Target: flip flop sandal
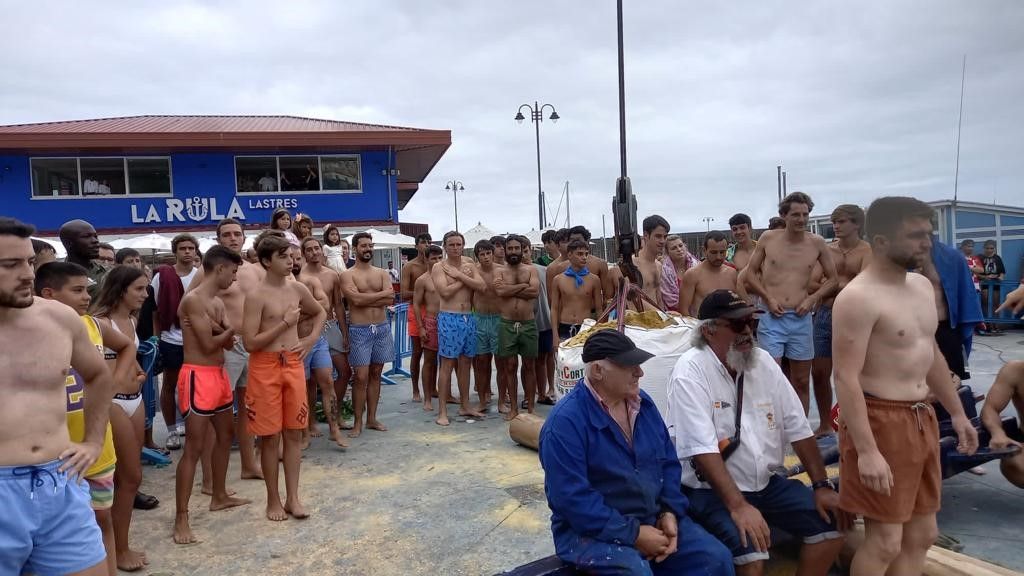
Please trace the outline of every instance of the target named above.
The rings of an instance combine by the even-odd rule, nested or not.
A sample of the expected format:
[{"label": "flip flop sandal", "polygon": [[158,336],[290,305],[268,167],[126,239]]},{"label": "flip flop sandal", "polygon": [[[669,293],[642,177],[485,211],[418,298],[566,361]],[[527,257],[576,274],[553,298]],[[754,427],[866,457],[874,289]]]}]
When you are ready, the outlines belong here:
[{"label": "flip flop sandal", "polygon": [[167,450],[178,450],[182,448],[181,438],[177,434],[173,433],[168,436],[165,445]]},{"label": "flip flop sandal", "polygon": [[539,404],[547,405],[551,406],[555,405],[555,401],[552,398],[548,397],[543,397],[536,402]]},{"label": "flip flop sandal", "polygon": [[150,510],[155,508],[159,505],[159,501],[156,497],[139,492],[137,492],[134,501],[133,508],[141,510]]}]

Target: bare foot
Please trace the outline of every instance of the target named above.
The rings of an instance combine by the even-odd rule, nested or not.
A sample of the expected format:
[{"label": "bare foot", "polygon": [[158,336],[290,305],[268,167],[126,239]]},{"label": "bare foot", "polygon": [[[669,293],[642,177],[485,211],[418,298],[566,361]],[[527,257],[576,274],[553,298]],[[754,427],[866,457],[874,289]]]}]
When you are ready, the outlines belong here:
[{"label": "bare foot", "polygon": [[487,413],[489,409],[489,405],[483,402],[482,402],[475,407],[475,411],[481,413],[481,414],[485,414]]},{"label": "bare foot", "polygon": [[248,470],[243,468],[241,471],[240,478],[243,480],[254,479],[263,480],[263,476],[262,472],[259,468]]},{"label": "bare foot", "polygon": [[484,414],[478,411],[460,409],[458,412],[459,416],[463,416],[471,418],[476,418],[481,419],[486,418]]},{"label": "bare foot", "polygon": [[190,527],[187,514],[177,514],[175,521],[173,535],[173,539],[176,544],[190,544],[197,543],[198,539],[194,535]]},{"label": "bare foot", "polygon": [[343,430],[350,430],[354,427],[352,422],[343,421],[339,423],[339,428]]},{"label": "bare foot", "polygon": [[131,572],[141,570],[147,563],[145,556],[132,550],[128,549],[123,551],[116,551],[116,560],[117,568],[122,571]]},{"label": "bare foot", "polygon": [[446,417],[440,417],[435,420],[436,424],[440,425],[441,426],[449,426],[450,424],[449,419]]},{"label": "bare foot", "polygon": [[423,403],[423,410],[428,412],[432,412],[433,411],[432,402],[428,401]]},{"label": "bare foot", "polygon": [[306,450],[310,447],[311,443],[311,438],[309,434],[304,432],[302,435],[301,450]]},{"label": "bare foot", "polygon": [[348,438],[358,438],[361,434],[362,429],[362,425],[355,426],[354,425],[348,434]]},{"label": "bare foot", "polygon": [[339,447],[344,448],[348,448],[349,444],[344,439],[342,434],[340,430],[336,430],[331,433],[331,438]]},{"label": "bare foot", "polygon": [[508,404],[504,402],[500,404],[498,409],[499,413],[504,414],[508,414],[510,410],[510,408]]},{"label": "bare foot", "polygon": [[414,402],[421,402],[422,400],[421,395],[418,393],[414,393],[412,400]]},{"label": "bare foot", "polygon": [[323,436],[322,432],[317,425],[313,424],[309,429],[309,433],[313,438],[318,438]]},{"label": "bare foot", "polygon": [[[204,486],[201,490],[201,494],[213,497],[213,492],[212,488],[208,488]],[[234,489],[226,488],[226,493],[227,491],[228,496],[233,496],[237,493]],[[262,475],[260,477],[262,480]]]},{"label": "bare foot", "polygon": [[294,501],[285,501],[284,509],[288,514],[297,519],[304,519],[309,517],[309,514],[301,503],[296,500]]},{"label": "bare foot", "polygon": [[448,404],[461,404],[460,398],[456,397],[449,397],[447,401]]},{"label": "bare foot", "polygon": [[387,431],[389,429],[385,425],[378,421],[367,422],[367,428],[383,432]]},{"label": "bare foot", "polygon": [[508,413],[503,416],[504,421],[509,421],[513,420],[517,415],[518,417],[518,411],[516,411],[510,410]]},{"label": "bare foot", "polygon": [[251,503],[251,500],[242,498],[236,498],[229,496],[223,499],[212,498],[209,507],[209,511],[217,511],[244,505]]},{"label": "bare foot", "polygon": [[288,518],[288,512],[281,506],[279,504],[275,505],[268,504],[266,511],[266,516],[269,520],[277,522],[287,520]]}]

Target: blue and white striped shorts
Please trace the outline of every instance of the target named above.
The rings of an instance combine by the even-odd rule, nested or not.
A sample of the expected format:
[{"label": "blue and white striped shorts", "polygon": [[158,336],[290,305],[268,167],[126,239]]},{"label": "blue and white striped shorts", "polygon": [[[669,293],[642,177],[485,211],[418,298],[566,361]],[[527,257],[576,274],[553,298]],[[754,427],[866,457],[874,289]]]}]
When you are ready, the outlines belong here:
[{"label": "blue and white striped shorts", "polygon": [[350,344],[349,361],[352,368],[378,364],[382,364],[394,360],[394,344],[389,322],[375,324],[359,325],[353,324],[349,326],[349,334]]}]

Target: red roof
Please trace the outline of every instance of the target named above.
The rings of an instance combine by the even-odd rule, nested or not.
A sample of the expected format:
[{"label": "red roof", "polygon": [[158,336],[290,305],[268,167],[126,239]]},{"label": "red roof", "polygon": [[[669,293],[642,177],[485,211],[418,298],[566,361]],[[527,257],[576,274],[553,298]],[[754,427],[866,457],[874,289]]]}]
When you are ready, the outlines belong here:
[{"label": "red roof", "polygon": [[0,151],[30,154],[56,153],[67,154],[160,153],[191,151],[227,150],[242,152],[260,151],[266,153],[296,151],[321,152],[344,150],[348,151],[391,150],[395,152],[400,182],[422,182],[451,144],[451,131],[348,122],[291,116],[132,116],[126,117],[9,125],[0,126]]}]

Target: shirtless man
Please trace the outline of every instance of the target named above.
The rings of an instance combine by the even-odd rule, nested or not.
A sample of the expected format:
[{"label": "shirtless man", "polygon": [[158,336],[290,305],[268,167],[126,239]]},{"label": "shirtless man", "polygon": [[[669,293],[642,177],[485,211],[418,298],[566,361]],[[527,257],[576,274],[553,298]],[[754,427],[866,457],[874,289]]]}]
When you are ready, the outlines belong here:
[{"label": "shirtless man", "polygon": [[493,247],[493,263],[498,266],[504,266],[506,262],[506,238],[503,236],[493,236],[489,240]]},{"label": "shirtless man", "polygon": [[924,277],[906,271],[930,257],[932,208],[913,198],[889,197],[876,199],[867,210],[866,230],[873,252],[873,261],[838,294],[833,307],[834,323],[844,328],[833,336],[833,357],[841,417],[840,440],[840,509],[865,516],[865,539],[852,560],[850,575],[921,574],[927,551],[937,536],[936,513],[941,505],[941,480],[938,427],[934,410],[927,402],[929,390],[952,416],[952,424],[959,440],[958,451],[973,455],[978,443],[977,433],[964,413],[947,366],[934,340],[937,318],[932,287]]},{"label": "shirtless man", "polygon": [[[858,205],[846,204],[836,207],[831,216],[836,240],[827,244],[837,268],[838,285],[836,291],[841,291],[871,260],[871,245],[861,238],[864,221],[864,212]],[[828,294],[814,312],[814,358],[812,364],[812,382],[820,423],[814,435],[819,436],[831,433],[830,418],[832,403],[832,306],[836,294]],[[821,266],[816,264],[808,290],[813,294],[820,286],[823,275]]]},{"label": "shirtless man", "polygon": [[[303,339],[298,336],[297,327],[301,314],[314,317],[313,325],[322,325],[326,318],[323,309],[304,284],[290,280],[292,260],[289,241],[280,236],[267,234],[255,245],[260,263],[267,274],[256,290],[246,296],[244,306],[243,342],[249,354],[249,381],[246,398],[246,409],[251,431],[261,438],[261,463],[267,494],[266,517],[273,521],[284,521],[290,516],[302,518],[309,516],[299,497],[299,481],[302,431],[307,428],[310,415],[304,381],[303,358],[311,351],[320,334],[315,331]],[[282,438],[286,493],[286,500],[282,506],[278,485],[279,459],[278,445]]]},{"label": "shirtless man", "polygon": [[441,261],[444,252],[439,246],[431,245],[427,247],[427,257],[428,267],[427,271],[416,279],[411,307],[412,313],[416,315],[417,326],[421,327],[420,335],[423,354],[422,380],[423,384],[423,410],[429,412],[433,410],[432,399],[436,393],[437,375],[437,354],[438,342],[437,315],[440,309],[440,297],[433,283],[431,271]]},{"label": "shirtless man", "polygon": [[[5,376],[0,388],[4,401],[0,406],[0,494],[5,507],[0,524],[0,538],[4,543],[0,555],[0,574],[20,574],[24,572],[63,574],[78,576],[104,576],[108,574],[102,535],[91,511],[88,491],[83,487],[82,476],[99,458],[104,442],[112,396],[111,375],[77,313],[64,304],[33,297],[34,253],[30,238],[35,229],[5,216],[0,219],[0,346],[5,352],[0,358],[0,370]],[[66,377],[70,366],[83,382],[84,440],[77,443],[71,442],[66,421],[67,406]]]},{"label": "shirtless man", "polygon": [[[473,307],[476,326],[476,354],[473,360],[474,376],[479,402],[476,411],[487,412],[490,401],[491,391],[490,387],[492,359],[497,348],[500,319],[500,300],[494,288],[495,272],[503,266],[494,264],[495,246],[490,240],[479,240],[473,250],[477,261],[476,272],[485,284],[485,290],[473,292]],[[499,368],[497,374],[498,404],[500,413],[508,413],[507,396],[507,374]],[[504,259],[504,244],[502,255]]]},{"label": "shirtless man", "polygon": [[664,309],[664,304],[661,293],[661,283],[663,263],[659,259],[663,254],[670,228],[668,221],[659,215],[653,215],[644,219],[642,224],[643,232],[643,245],[637,260],[637,266],[643,278],[643,292]]},{"label": "shirtless man", "polygon": [[[1012,401],[1018,417],[1018,439],[1024,434],[1021,421],[1024,416],[1024,361],[1010,361],[1002,367],[988,393],[982,409],[981,419],[991,436],[989,447],[995,449],[1002,449],[1012,445],[1024,448],[1021,443],[1009,437],[1003,427],[1001,414]],[[1019,488],[1024,488],[1024,450],[1015,456],[1000,460],[1000,469],[1006,479]]]},{"label": "shirtless man", "polygon": [[735,268],[738,272],[743,270],[748,264],[758,243],[753,238],[752,220],[748,215],[741,213],[736,213],[728,221],[734,242],[729,247],[726,254],[726,261]]},{"label": "shirtless man", "polygon": [[[834,291],[837,284],[835,267],[831,254],[821,237],[806,231],[807,220],[814,203],[803,192],[794,192],[785,197],[779,208],[779,213],[786,221],[786,230],[768,231],[763,234],[745,271],[747,285],[751,292],[762,297],[769,313],[761,315],[757,331],[759,344],[781,364],[783,357],[789,360],[789,379],[801,400],[806,415],[808,411],[810,396],[809,386],[811,362],[814,357],[812,311],[826,295]],[[824,276],[820,287],[815,293],[807,294],[815,262],[822,266]]]},{"label": "shirtless man", "polygon": [[212,495],[208,509],[216,511],[247,504],[252,501],[230,496],[225,485],[232,436],[234,399],[224,365],[224,351],[234,348],[235,328],[228,323],[224,302],[216,295],[234,283],[238,267],[243,262],[239,253],[219,245],[210,248],[203,257],[204,277],[196,288],[185,295],[180,304],[178,314],[182,322],[184,357],[177,388],[179,409],[185,416],[186,440],[182,457],[178,462],[175,479],[176,512],[173,535],[176,544],[189,544],[197,542],[190,526],[188,509],[197,465],[209,434],[215,435],[212,457]]},{"label": "shirtless man", "polygon": [[[338,410],[348,384],[351,371],[348,361],[347,345],[348,341],[348,324],[346,317],[344,296],[341,289],[341,274],[327,265],[327,259],[322,242],[313,243],[303,242],[302,246],[305,263],[303,270],[304,275],[315,276],[319,281],[330,302],[327,312],[328,319],[324,333],[328,346],[330,358],[337,376],[330,395],[334,403],[332,408],[334,420],[341,426]],[[339,380],[344,382],[339,395]],[[321,395],[326,394],[321,387]],[[344,444],[344,439],[339,445]]]},{"label": "shirtless man", "polygon": [[370,234],[363,232],[353,236],[352,243],[356,258],[355,266],[347,270],[341,275],[341,288],[349,304],[351,316],[349,331],[351,342],[349,361],[355,372],[355,382],[353,390],[354,425],[348,437],[357,438],[362,432],[364,409],[366,413],[366,428],[385,432],[388,428],[377,419],[377,410],[380,396],[381,376],[384,363],[394,360],[394,347],[390,324],[387,318],[387,307],[394,303],[394,291],[387,271],[372,265],[374,244]]},{"label": "shirtless man", "polygon": [[[327,336],[326,324],[313,325],[309,316],[300,316],[298,331],[300,338],[315,332],[320,334],[312,350],[304,359],[304,366],[307,383],[307,396],[311,407],[315,404],[317,387],[320,389],[323,405],[323,411],[328,421],[330,438],[341,448],[347,448],[348,444],[342,437],[337,420],[337,405],[332,377],[333,366]],[[301,248],[292,247],[293,261],[293,276],[300,282],[304,284],[323,309],[328,318],[334,315],[332,292],[321,282],[321,277],[329,281],[340,283],[340,278],[336,271],[320,266],[321,275],[311,272],[307,257],[313,258],[319,266],[323,259],[322,245],[318,239],[312,236],[308,236],[300,241]],[[307,435],[303,442],[303,449],[307,448],[310,437],[321,437],[316,418],[310,418]],[[338,285],[332,285],[332,290]]]},{"label": "shirtless man", "polygon": [[[432,267],[428,264],[427,251],[432,241],[430,234],[423,233],[416,236],[416,243],[417,257],[405,263],[402,268],[400,280],[400,298],[402,302],[409,303],[413,300],[416,280],[428,271]],[[422,344],[417,315],[411,310],[407,310],[407,330],[412,343],[412,352],[410,363],[411,382],[413,390],[413,402],[421,401],[420,392],[420,376],[422,353]]]},{"label": "shirtless man", "polygon": [[570,266],[550,283],[549,292],[551,303],[551,321],[556,330],[554,345],[556,351],[560,343],[573,337],[580,330],[583,320],[594,317],[594,310],[600,311],[602,306],[600,282],[596,275],[590,273],[586,265],[589,255],[589,247],[586,242],[577,239],[569,243],[567,250]]},{"label": "shirtless man", "polygon": [[[528,240],[518,235],[510,235],[506,241],[506,266],[497,270],[494,285],[495,290],[500,299],[500,309],[501,317],[497,355],[499,359],[498,368],[505,371],[511,410],[504,418],[509,421],[518,415],[518,386],[516,371],[518,366],[517,357],[521,358],[523,363],[534,362],[538,352],[539,335],[535,319],[535,300],[539,294],[539,279],[537,269],[531,264],[526,266],[522,262],[523,247],[528,245]],[[523,370],[523,385],[528,413],[534,413],[536,397],[536,379],[534,370]]]},{"label": "shirtless man", "polygon": [[733,267],[726,265],[727,241],[725,234],[719,231],[711,231],[706,234],[704,242],[705,259],[698,265],[687,270],[682,277],[679,296],[679,309],[682,314],[696,317],[698,308],[708,294],[720,289],[736,291],[738,273]]},{"label": "shirtless man", "polygon": [[471,360],[476,354],[476,321],[471,311],[473,292],[485,290],[486,284],[477,274],[475,265],[462,259],[464,237],[458,231],[450,231],[443,237],[443,244],[447,259],[432,268],[431,273],[433,283],[440,296],[441,302],[437,317],[439,346],[440,368],[438,381],[439,405],[437,424],[443,426],[450,424],[447,412],[447,405],[453,369],[456,373],[460,394],[460,406],[459,415],[481,418],[483,414],[469,409],[469,385]]},{"label": "shirtless man", "polygon": [[[615,281],[606,261],[591,254],[588,256],[587,267],[590,273],[596,275],[600,282],[602,290],[602,303],[606,305],[615,296]],[[563,273],[569,266],[568,258],[561,262],[552,263],[547,270],[547,280],[549,287],[554,278]],[[578,239],[584,241],[589,247],[590,233],[584,226],[575,226],[568,230],[568,242]],[[597,310],[599,314],[602,310],[600,307]]]},{"label": "shirtless man", "polygon": [[[237,331],[244,323],[244,303],[246,296],[256,290],[266,275],[265,269],[261,266],[243,260],[237,270],[236,281],[217,293],[224,306],[226,323],[236,330],[232,348],[224,350],[224,366],[233,391],[236,410],[244,408],[248,374],[248,354]],[[262,472],[256,460],[254,448],[253,436],[248,429],[248,420],[243,413],[235,418],[235,432],[239,447],[241,466],[240,479],[262,479]],[[217,225],[217,240],[220,245],[241,255],[245,237],[241,223],[233,218],[226,218]],[[201,277],[197,277],[197,284],[202,281]]]}]

